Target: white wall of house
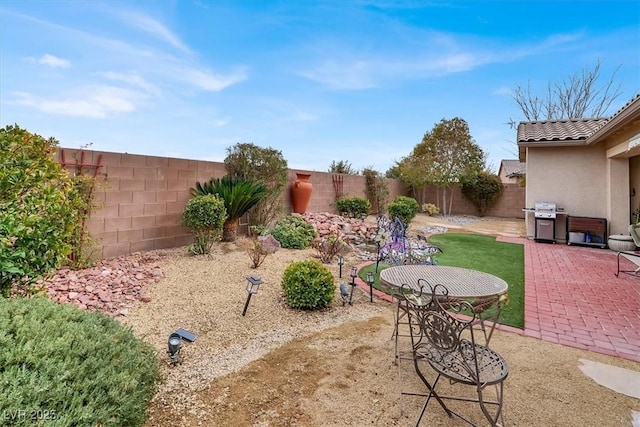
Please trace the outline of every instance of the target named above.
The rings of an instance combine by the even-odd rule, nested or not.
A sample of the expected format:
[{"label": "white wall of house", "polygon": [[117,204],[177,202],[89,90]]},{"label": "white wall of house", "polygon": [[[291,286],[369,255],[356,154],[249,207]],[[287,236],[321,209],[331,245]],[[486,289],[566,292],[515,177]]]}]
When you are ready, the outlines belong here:
[{"label": "white wall of house", "polygon": [[[533,209],[535,203],[543,201],[556,203],[558,208],[564,208],[567,215],[600,218],[606,218],[608,211],[606,202],[608,193],[607,188],[608,165],[604,146],[591,146],[543,147],[526,148],[527,169],[526,206]],[[556,240],[565,242],[566,234],[566,216],[559,216],[556,221]],[[527,236],[533,238],[535,234],[535,221],[533,213],[527,213]]]}]

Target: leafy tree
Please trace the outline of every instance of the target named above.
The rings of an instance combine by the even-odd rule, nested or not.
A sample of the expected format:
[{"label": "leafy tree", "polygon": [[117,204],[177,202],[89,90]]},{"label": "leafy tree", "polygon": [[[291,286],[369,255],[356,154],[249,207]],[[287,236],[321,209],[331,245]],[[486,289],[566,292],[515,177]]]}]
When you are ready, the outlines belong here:
[{"label": "leafy tree", "polygon": [[499,198],[503,191],[503,186],[500,178],[496,175],[484,171],[463,183],[462,192],[474,205],[478,212],[479,216],[484,216],[486,212]]},{"label": "leafy tree", "polygon": [[213,178],[209,181],[203,184],[198,181],[195,188],[191,191],[193,196],[212,194],[217,195],[224,201],[224,206],[226,210],[226,218],[223,225],[222,241],[234,241],[236,237],[238,219],[244,215],[267,195],[268,190],[262,182],[233,177],[227,175],[221,178]]},{"label": "leafy tree", "polygon": [[267,192],[266,196],[249,211],[249,222],[254,227],[269,227],[282,212],[283,206],[280,197],[288,182],[288,169],[287,162],[283,157],[281,151],[270,148],[264,148],[251,143],[239,143],[227,149],[227,156],[224,160],[228,175],[248,180],[253,180],[261,182],[266,186]]},{"label": "leafy tree", "polygon": [[[426,133],[421,142],[415,146],[411,154],[400,161],[395,166],[404,182],[412,188],[414,192],[428,185],[435,185],[442,189],[442,211],[446,214],[450,214],[453,200],[452,194],[453,186],[462,184],[467,177],[474,176],[485,168],[485,153],[474,141],[470,134],[469,127],[465,120],[457,117],[449,120],[443,118],[431,131]],[[447,201],[450,203],[447,211]]]},{"label": "leafy tree", "polygon": [[16,125],[0,128],[0,215],[0,292],[7,297],[12,291],[31,292],[33,284],[42,276],[61,265],[71,251],[70,240],[78,223],[78,210],[73,204],[73,185],[66,171],[53,157],[58,143],[54,138],[47,139],[24,130]]},{"label": "leafy tree", "polygon": [[[527,121],[572,119],[579,118],[602,117],[621,93],[621,84],[615,84],[615,76],[620,67],[619,65],[609,79],[599,86],[602,63],[599,59],[593,69],[584,69],[565,78],[560,82],[547,82],[546,94],[540,96],[533,93],[529,82],[526,88],[517,85],[513,91],[512,97],[522,112]],[[511,119],[510,124],[515,128],[516,122]]]},{"label": "leafy tree", "polygon": [[337,162],[333,160],[328,170],[329,173],[336,173],[352,175],[358,175],[358,171],[352,168],[352,165],[347,161],[341,160]]}]

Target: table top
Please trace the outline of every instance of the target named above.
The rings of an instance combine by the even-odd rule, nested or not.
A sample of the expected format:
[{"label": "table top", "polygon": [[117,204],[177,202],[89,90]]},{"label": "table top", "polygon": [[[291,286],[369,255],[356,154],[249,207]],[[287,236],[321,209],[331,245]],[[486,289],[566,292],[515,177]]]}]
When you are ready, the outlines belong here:
[{"label": "table top", "polygon": [[421,291],[417,280],[422,279],[428,282],[431,286],[438,284],[444,285],[449,291],[448,296],[464,298],[486,297],[504,294],[508,289],[508,284],[503,280],[493,275],[475,270],[456,267],[425,265],[403,265],[386,268],[380,272],[380,280],[392,287],[400,287],[404,284],[415,290]]}]

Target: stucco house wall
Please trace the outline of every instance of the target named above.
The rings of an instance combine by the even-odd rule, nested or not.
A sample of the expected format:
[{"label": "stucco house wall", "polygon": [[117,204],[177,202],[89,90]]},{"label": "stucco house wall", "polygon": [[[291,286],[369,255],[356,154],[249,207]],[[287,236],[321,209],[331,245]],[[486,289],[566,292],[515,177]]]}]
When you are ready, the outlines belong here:
[{"label": "stucco house wall", "polygon": [[[519,160],[527,162],[526,201],[528,207],[533,207],[536,201],[550,201],[565,209],[569,215],[602,218],[607,220],[608,234],[628,234],[628,227],[633,212],[640,207],[640,93],[609,118],[581,119],[535,122],[521,122],[518,127]],[[565,240],[565,218],[561,216],[557,222],[556,240]],[[527,236],[535,236],[535,221],[533,213],[527,213]]]},{"label": "stucco house wall", "polygon": [[[606,218],[607,208],[603,201],[606,197],[606,182],[603,178],[607,170],[607,164],[603,147],[594,147],[543,147],[527,150],[527,181],[525,198],[527,207],[533,208],[535,203],[544,201],[556,203],[559,208],[564,208],[567,215]],[[562,215],[556,219],[556,240],[565,241],[566,231],[566,216]],[[528,212],[526,216],[528,237],[533,238],[535,233],[535,221],[533,212]]]}]

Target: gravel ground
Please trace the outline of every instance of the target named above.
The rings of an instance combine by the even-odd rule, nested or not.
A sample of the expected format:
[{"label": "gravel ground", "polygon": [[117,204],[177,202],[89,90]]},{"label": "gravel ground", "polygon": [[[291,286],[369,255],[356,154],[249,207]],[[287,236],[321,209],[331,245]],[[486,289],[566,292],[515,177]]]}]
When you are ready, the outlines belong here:
[{"label": "gravel ground", "polygon": [[[251,269],[249,257],[236,243],[216,245],[210,256],[188,257],[184,248],[156,252],[150,268],[160,268],[164,277],[144,289],[148,302],[138,301],[119,320],[156,348],[162,364],[163,381],[149,408],[147,426],[189,427],[194,426],[413,426],[421,404],[420,398],[400,397],[400,388],[415,390],[420,386],[410,364],[394,365],[392,332],[393,306],[380,300],[369,304],[368,294],[359,289],[354,293],[354,306],[342,306],[337,285],[334,304],[326,310],[311,312],[290,309],[284,303],[280,284],[284,269],[292,262],[315,257],[314,250],[281,250],[269,256],[258,269]],[[505,421],[508,426],[631,426],[631,410],[640,411],[639,402],[598,385],[579,371],[580,359],[587,359],[640,371],[640,364],[557,345],[497,330],[491,346],[505,356],[511,368],[505,387]],[[196,342],[183,344],[182,364],[172,367],[166,354],[167,336],[181,326],[197,335]],[[423,425],[456,426],[465,424],[450,419],[436,406],[430,407]],[[245,276],[258,275],[264,282],[243,318],[242,311],[247,296]],[[441,219],[419,215],[409,231],[423,232],[433,226],[447,228]],[[463,407],[463,412],[485,425],[476,405]],[[344,271],[362,262],[361,256],[355,252],[348,255]],[[329,265],[337,284],[348,280],[338,278],[338,266]],[[446,221],[468,221],[462,226],[471,226],[479,221],[446,217]]]}]

